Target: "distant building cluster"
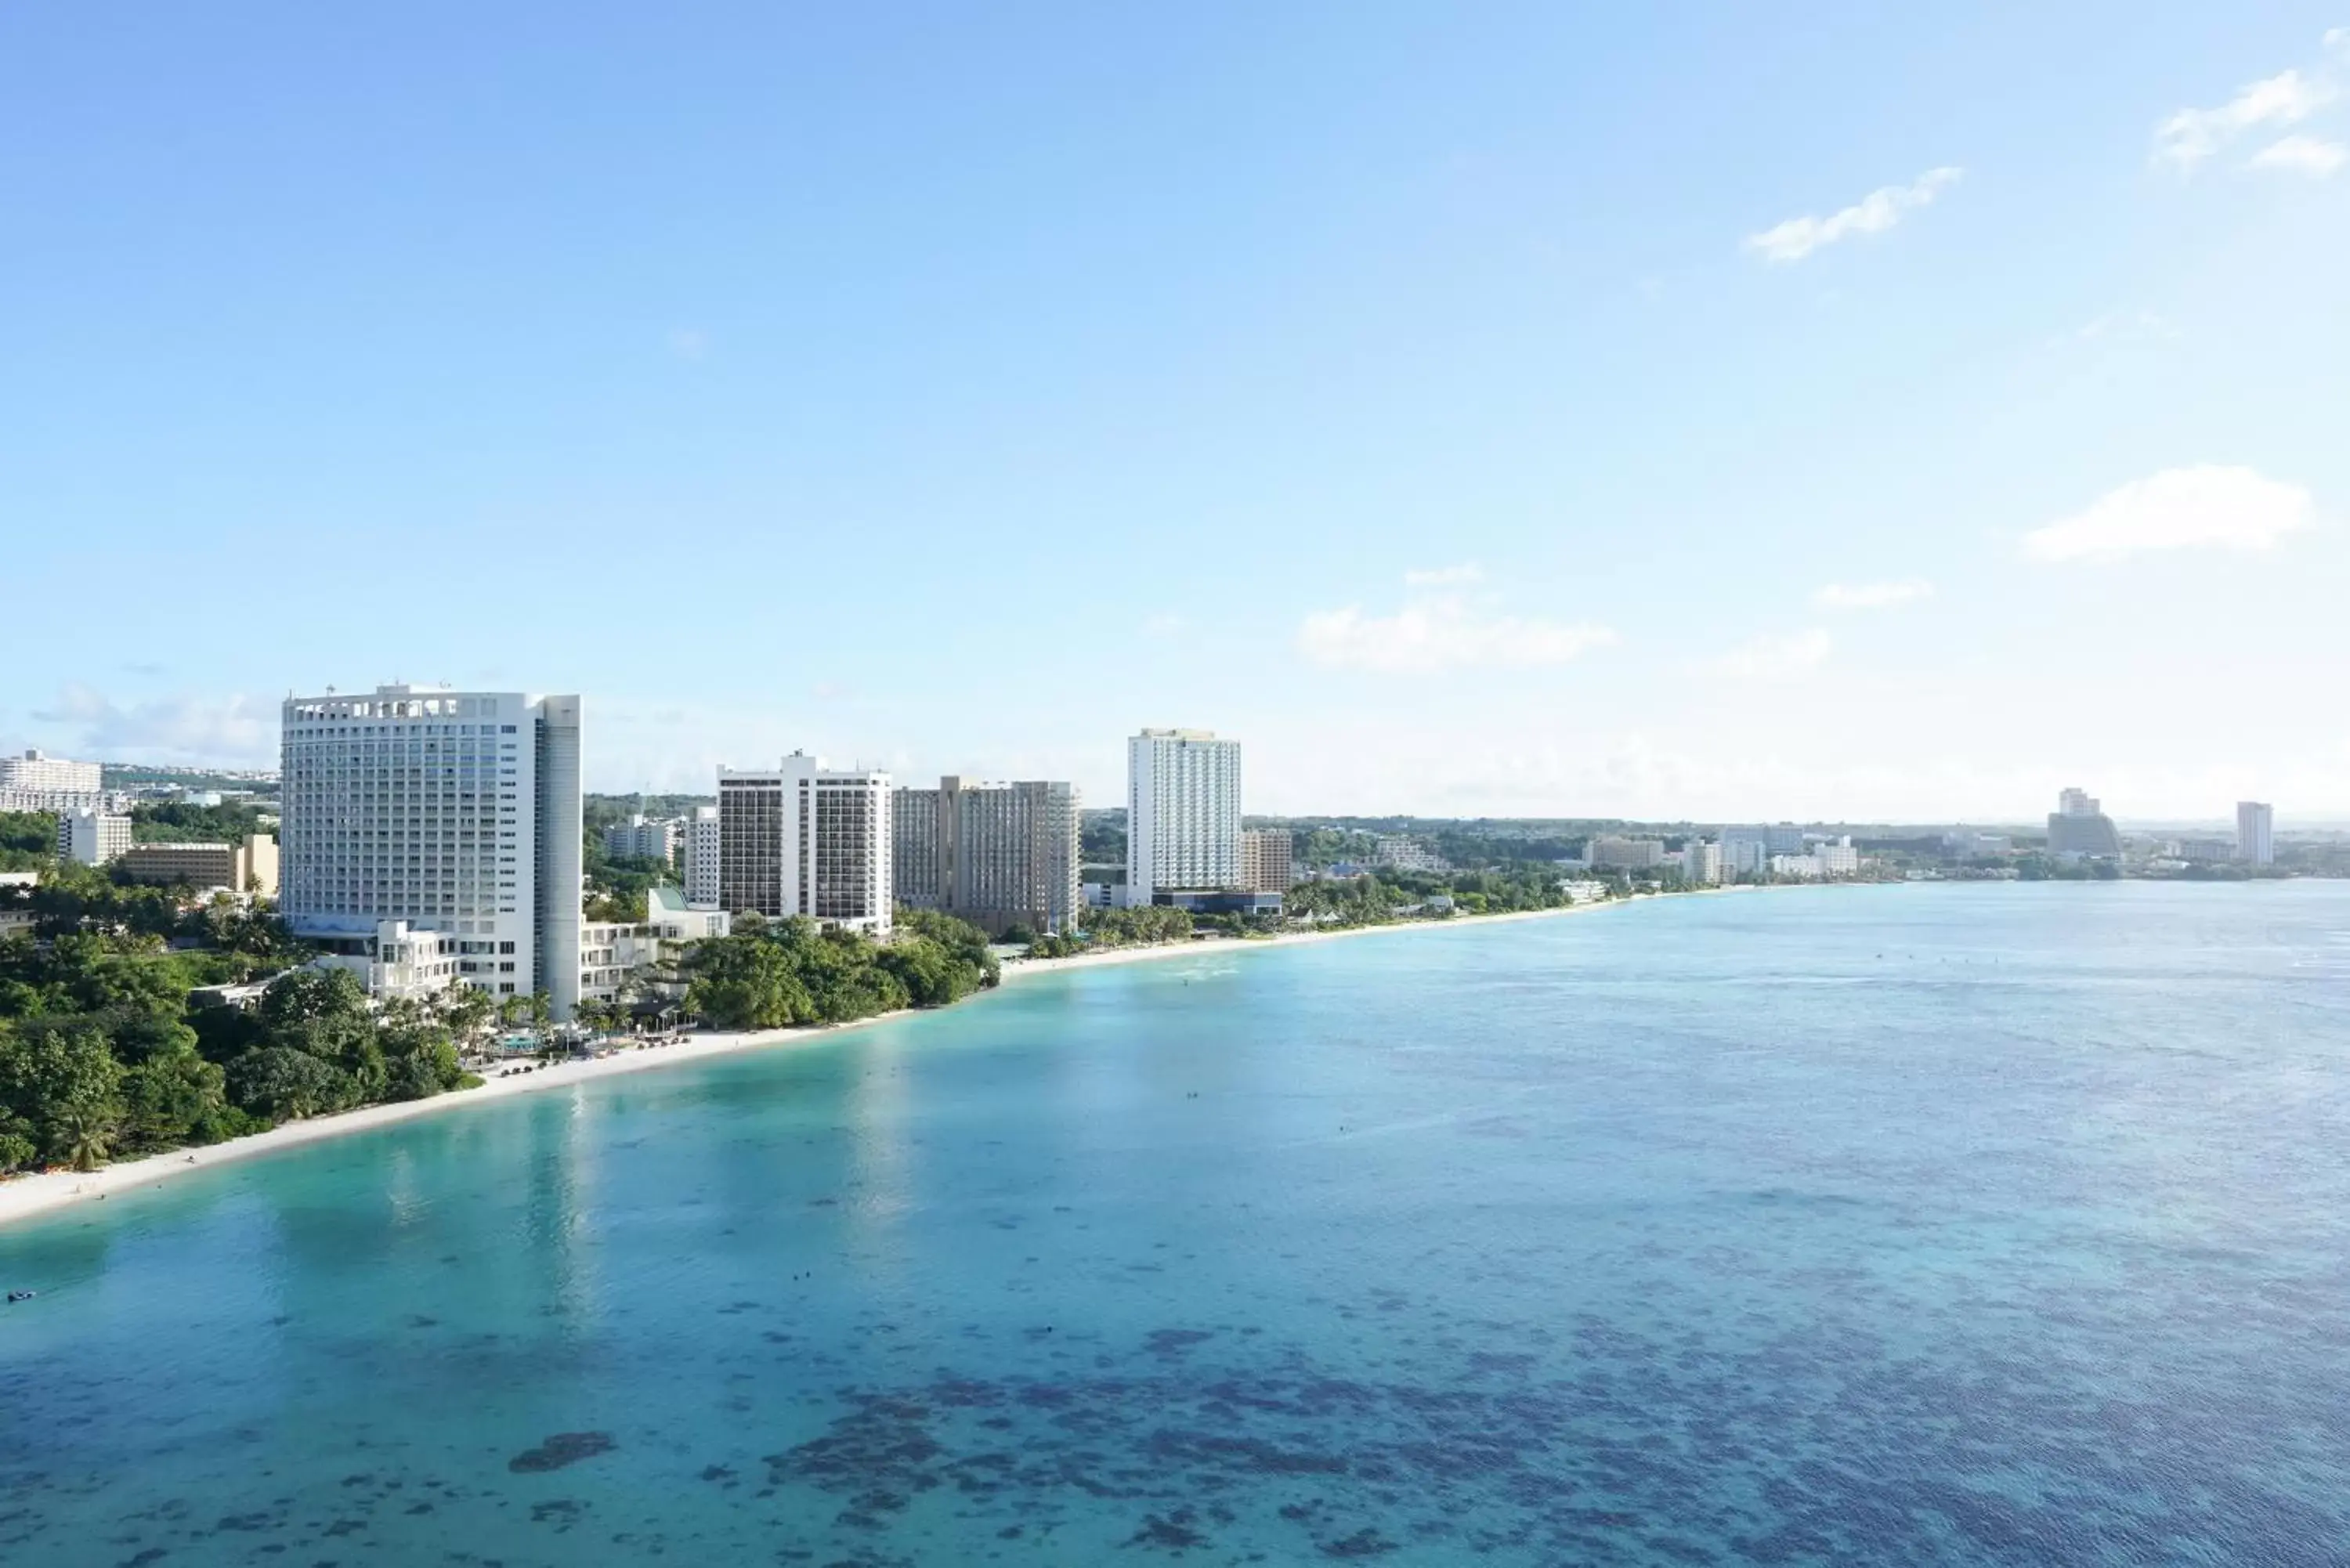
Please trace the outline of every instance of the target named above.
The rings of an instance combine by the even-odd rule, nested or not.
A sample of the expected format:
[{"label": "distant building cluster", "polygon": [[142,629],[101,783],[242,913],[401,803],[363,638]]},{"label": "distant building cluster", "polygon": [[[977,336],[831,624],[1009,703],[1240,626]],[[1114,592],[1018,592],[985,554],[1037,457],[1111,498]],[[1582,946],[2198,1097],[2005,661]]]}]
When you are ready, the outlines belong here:
[{"label": "distant building cluster", "polygon": [[128,810],[131,797],[126,793],[104,789],[101,763],[51,757],[37,750],[27,750],[16,756],[0,757],[0,812],[49,813],[65,814],[82,811],[119,815]]},{"label": "distant building cluster", "polygon": [[1382,835],[1375,840],[1374,863],[1380,867],[1423,873],[1440,874],[1451,869],[1448,862],[1419,839],[1406,836]]},{"label": "distant building cluster", "polygon": [[623,821],[608,826],[602,835],[604,853],[609,858],[653,860],[666,864],[673,861],[685,824],[682,819],[654,819],[639,813]]},{"label": "distant building cluster", "polygon": [[[1209,913],[1277,914],[1298,873],[1289,830],[1244,828],[1242,744],[1202,729],[1144,729],[1128,739],[1124,882],[1084,880],[1080,792],[1062,780],[983,782],[948,774],[934,786],[900,786],[886,770],[834,766],[797,751],[770,768],[717,769],[714,803],[670,819],[634,815],[601,831],[607,857],[677,866],[683,887],[653,888],[643,921],[591,921],[583,917],[583,713],[579,697],[387,685],[364,694],[289,698],[283,710],[278,836],[215,843],[139,843],[124,792],[104,790],[101,766],[31,753],[0,759],[0,809],[55,813],[59,857],[139,881],[274,895],[288,928],[379,994],[416,994],[463,984],[506,1000],[545,992],[558,1021],[586,1001],[619,997],[678,943],[725,933],[738,917],[799,918],[888,939],[899,906],[951,913],[994,933],[1067,930],[1087,908],[1162,906]],[[1852,838],[1784,823],[1724,826],[1714,836],[1603,833],[1590,838],[1560,887],[1569,899],[1605,896],[1601,873],[1668,874],[1699,888],[1742,879],[1826,880],[1860,875],[1865,860]],[[2186,836],[2156,847],[2178,864],[2272,865],[2276,854],[2271,805],[2240,802],[2234,835]],[[2118,859],[2125,841],[2097,798],[2068,786],[2047,819],[2046,854],[2073,861]],[[1380,834],[1369,867],[1340,863],[1315,876],[1450,870],[1430,844],[1406,834]],[[1960,826],[1941,836],[1944,855],[1972,863],[2014,857],[2028,839]],[[151,787],[187,804],[217,803],[213,793],[170,783]],[[1415,908],[1450,909],[1440,893]]]}]

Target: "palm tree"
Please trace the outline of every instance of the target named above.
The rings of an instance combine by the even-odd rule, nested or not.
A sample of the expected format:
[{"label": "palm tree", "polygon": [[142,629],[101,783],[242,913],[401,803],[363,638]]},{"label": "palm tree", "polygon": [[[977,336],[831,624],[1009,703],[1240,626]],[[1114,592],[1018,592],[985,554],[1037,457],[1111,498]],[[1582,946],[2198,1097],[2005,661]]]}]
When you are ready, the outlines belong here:
[{"label": "palm tree", "polygon": [[109,1154],[116,1128],[107,1120],[89,1111],[78,1110],[67,1112],[57,1124],[58,1146],[73,1169],[78,1172],[94,1172]]}]

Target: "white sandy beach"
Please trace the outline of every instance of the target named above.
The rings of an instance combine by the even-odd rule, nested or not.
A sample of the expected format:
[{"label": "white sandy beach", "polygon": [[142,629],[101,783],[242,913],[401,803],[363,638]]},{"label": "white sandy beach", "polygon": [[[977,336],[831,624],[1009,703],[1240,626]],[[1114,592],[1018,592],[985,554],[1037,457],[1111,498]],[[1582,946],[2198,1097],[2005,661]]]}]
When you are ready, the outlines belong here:
[{"label": "white sandy beach", "polygon": [[[111,1165],[94,1172],[54,1171],[0,1179],[0,1226],[110,1195],[151,1187],[194,1171],[427,1116],[455,1112],[513,1096],[567,1088],[586,1082],[748,1051],[800,1044],[910,1015],[898,1012],[846,1023],[758,1032],[691,1034],[675,1045],[619,1050],[609,1056],[489,1078],[478,1088],[294,1122],[255,1136]],[[1621,900],[1559,909],[1290,934],[1261,939],[1222,939],[1123,949],[1059,959],[1010,961],[1002,967],[1005,984],[1075,969],[1246,952],[1361,937],[1551,918],[1616,907]]]}]

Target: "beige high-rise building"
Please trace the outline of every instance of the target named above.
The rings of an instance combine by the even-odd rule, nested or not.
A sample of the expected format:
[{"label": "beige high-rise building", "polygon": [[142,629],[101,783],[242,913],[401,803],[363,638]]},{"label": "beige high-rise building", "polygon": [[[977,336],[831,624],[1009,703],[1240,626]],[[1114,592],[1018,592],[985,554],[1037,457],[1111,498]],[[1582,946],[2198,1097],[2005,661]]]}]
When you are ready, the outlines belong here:
[{"label": "beige high-rise building", "polygon": [[978,784],[950,774],[935,788],[899,788],[893,803],[893,876],[898,899],[910,907],[939,909],[977,924],[994,935],[1017,923],[1039,930],[1065,930],[1082,904],[1079,884],[1080,799],[1075,785],[1051,780]]},{"label": "beige high-rise building", "polygon": [[1240,887],[1246,891],[1285,892],[1292,881],[1294,840],[1287,829],[1243,830],[1239,836]]}]

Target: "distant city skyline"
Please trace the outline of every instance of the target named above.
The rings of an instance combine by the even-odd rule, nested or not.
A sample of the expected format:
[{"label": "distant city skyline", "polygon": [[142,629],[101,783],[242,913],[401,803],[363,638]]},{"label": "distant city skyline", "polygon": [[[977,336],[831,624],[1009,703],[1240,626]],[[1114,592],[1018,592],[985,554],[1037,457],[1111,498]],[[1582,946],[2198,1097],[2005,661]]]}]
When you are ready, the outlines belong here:
[{"label": "distant city skyline", "polygon": [[[911,777],[1053,778],[1113,801],[1137,726],[1198,722],[1249,739],[1251,806],[1260,812],[2033,822],[2064,779],[2091,780],[2120,820],[2223,821],[2232,801],[2275,801],[2284,822],[2350,819],[2350,723],[2309,697],[2350,682],[2335,598],[2349,576],[2350,19],[2336,3],[1929,11],[1355,6],[1190,10],[1182,21],[1066,8],[903,19],[714,2],[691,28],[623,8],[420,12],[390,30],[300,6],[237,30],[191,9],[143,14],[135,50],[70,8],[21,8],[0,22],[5,144],[0,288],[16,306],[0,376],[12,665],[0,694],[0,749],[161,763],[265,763],[281,698],[318,676],[597,693],[591,790],[700,789],[720,764],[807,747]],[[452,92],[451,60],[497,73],[497,94]]]}]

